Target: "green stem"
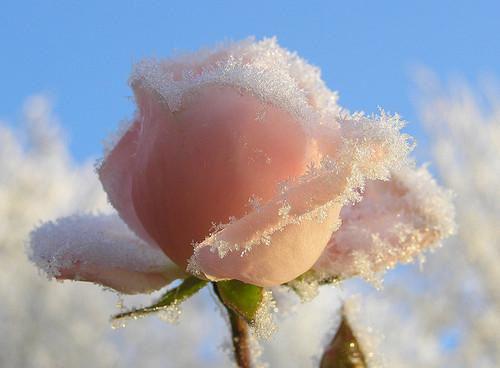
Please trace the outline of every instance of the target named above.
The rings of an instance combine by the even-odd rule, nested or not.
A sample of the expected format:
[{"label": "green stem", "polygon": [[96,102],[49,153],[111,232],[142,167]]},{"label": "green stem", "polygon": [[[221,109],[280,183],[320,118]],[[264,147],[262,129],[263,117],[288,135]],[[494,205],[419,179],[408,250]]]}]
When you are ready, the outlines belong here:
[{"label": "green stem", "polygon": [[224,306],[228,314],[231,328],[232,341],[234,354],[236,362],[239,368],[251,368],[251,354],[249,344],[249,335],[247,322],[224,303],[217,288],[216,283],[213,283],[213,287],[216,295]]}]

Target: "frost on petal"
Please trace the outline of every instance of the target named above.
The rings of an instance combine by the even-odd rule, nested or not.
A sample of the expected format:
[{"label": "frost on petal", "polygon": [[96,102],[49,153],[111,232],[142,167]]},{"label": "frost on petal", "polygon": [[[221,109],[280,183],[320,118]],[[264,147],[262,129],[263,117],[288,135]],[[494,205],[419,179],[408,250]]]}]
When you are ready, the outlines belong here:
[{"label": "frost on petal", "polygon": [[307,121],[315,118],[318,110],[336,112],[340,110],[337,104],[337,94],[330,91],[321,79],[319,69],[309,64],[295,54],[279,46],[275,38],[266,39],[256,42],[253,38],[242,41],[224,44],[212,49],[208,49],[167,60],[143,60],[135,66],[130,79],[132,84],[139,80],[158,92],[173,112],[181,111],[183,96],[193,90],[208,85],[232,86],[250,93],[261,100],[292,113],[298,120]]},{"label": "frost on petal", "polygon": [[216,280],[225,279],[236,279],[261,286],[272,286],[281,284],[294,278],[312,266],[323,250],[331,234],[339,225],[338,217],[340,210],[338,203],[329,203],[310,212],[284,219],[280,218],[276,207],[271,204],[260,212],[249,214],[197,246],[189,270],[195,273],[200,272],[207,278]]},{"label": "frost on petal", "polygon": [[338,231],[334,233],[326,249],[314,267],[315,270],[329,274],[345,277],[359,275],[372,280],[376,273],[392,267],[398,262],[409,262],[425,249],[437,246],[442,239],[451,235],[454,230],[454,212],[449,193],[438,186],[425,167],[418,169],[406,167],[394,173],[389,181],[371,181],[367,184],[361,202],[344,208],[341,213],[343,223]]},{"label": "frost on petal", "polygon": [[361,191],[367,179],[386,179],[389,175],[389,167],[397,167],[406,161],[406,156],[411,148],[407,142],[408,137],[399,133],[401,124],[384,116],[375,119],[358,115],[342,122],[340,130],[341,138],[336,138],[337,130],[333,127],[322,126],[318,131],[324,133],[316,137],[317,153],[321,157],[319,167],[309,167],[305,174],[284,186],[281,193],[251,213],[226,225],[197,246],[189,268],[191,272],[200,273],[211,279],[228,279],[232,278],[262,286],[271,286],[289,281],[308,270],[316,261],[323,251],[331,235],[339,226],[339,212],[343,205],[359,200]]},{"label": "frost on petal", "polygon": [[166,257],[160,250],[145,243],[134,235],[120,219],[116,214],[111,215],[78,215],[62,218],[54,222],[45,223],[31,233],[29,253],[30,259],[50,277],[54,277],[61,280],[67,279],[93,282],[126,293],[149,292],[160,288],[185,274]]},{"label": "frost on petal", "polygon": [[[133,139],[123,136],[104,160],[101,169],[101,180],[113,204],[127,224],[145,240],[159,245],[174,262],[184,267],[188,264],[191,271],[212,279],[232,278],[258,285],[274,285],[289,281],[310,268],[324,249],[332,232],[338,227],[340,208],[348,202],[357,200],[366,180],[388,178],[389,169],[405,161],[410,148],[408,137],[400,133],[401,123],[396,116],[369,117],[359,114],[349,115],[337,105],[337,95],[325,86],[318,69],[278,45],[273,38],[257,42],[249,40],[167,60],[146,60],[136,65],[130,79],[138,109],[131,132]],[[129,153],[112,155],[123,147],[135,147]],[[115,170],[113,161],[119,163],[119,170]],[[141,227],[150,240],[141,235]]]},{"label": "frost on petal", "polygon": [[[215,86],[201,88],[184,99],[185,109],[173,114],[155,92],[140,84],[134,86],[142,120],[142,130],[138,140],[138,148],[133,166],[128,169],[132,172],[132,201],[138,217],[149,234],[176,263],[185,266],[193,251],[192,242],[202,242],[209,234],[214,225],[228,222],[230,217],[241,218],[249,209],[249,199],[256,196],[267,202],[276,195],[279,182],[298,176],[305,170],[307,162],[307,138],[303,129],[290,114],[271,105],[266,105],[252,95],[244,94],[231,87]],[[264,121],[255,120],[256,114],[263,109],[267,109]]]}]

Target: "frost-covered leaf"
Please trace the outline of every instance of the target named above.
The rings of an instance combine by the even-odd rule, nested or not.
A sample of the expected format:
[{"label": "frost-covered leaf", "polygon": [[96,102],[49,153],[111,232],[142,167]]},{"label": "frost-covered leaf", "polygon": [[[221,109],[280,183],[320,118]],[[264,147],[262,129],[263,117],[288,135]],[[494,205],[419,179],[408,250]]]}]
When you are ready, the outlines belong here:
[{"label": "frost-covered leaf", "polygon": [[199,279],[193,276],[191,276],[183,280],[184,281],[178,286],[169,290],[155,303],[147,307],[141,308],[118,314],[112,317],[113,321],[124,319],[133,318],[135,319],[151,313],[160,312],[170,307],[176,306],[196,293],[206,285],[208,281]]},{"label": "frost-covered leaf", "polygon": [[237,280],[229,280],[217,282],[217,289],[224,304],[230,308],[251,324],[255,321],[256,314],[263,300],[264,292],[263,288],[258,286],[247,284]]},{"label": "frost-covered leaf", "polygon": [[295,292],[300,299],[305,302],[309,301],[316,297],[319,291],[319,287],[322,285],[333,284],[339,283],[342,279],[338,276],[334,276],[316,271],[312,269],[299,276],[295,279],[285,284],[284,285],[290,288],[294,292]]},{"label": "frost-covered leaf", "polygon": [[311,269],[303,274],[299,276],[291,282],[287,283],[288,286],[294,282],[294,281],[299,282],[316,282],[320,285],[330,284],[335,283],[341,281],[341,276],[335,276],[321,273]]},{"label": "frost-covered leaf", "polygon": [[320,364],[320,368],[366,368],[367,366],[363,352],[352,330],[346,317],[342,316],[341,322],[337,332],[323,354]]}]

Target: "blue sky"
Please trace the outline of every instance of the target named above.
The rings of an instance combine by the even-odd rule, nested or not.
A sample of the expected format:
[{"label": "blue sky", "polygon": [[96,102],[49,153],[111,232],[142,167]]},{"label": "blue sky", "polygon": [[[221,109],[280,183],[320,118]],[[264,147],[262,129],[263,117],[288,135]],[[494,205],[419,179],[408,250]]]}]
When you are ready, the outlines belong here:
[{"label": "blue sky", "polygon": [[322,68],[324,79],[331,88],[340,91],[341,104],[352,110],[376,111],[378,106],[392,112],[399,112],[410,122],[407,131],[420,137],[416,113],[411,100],[413,69],[421,65],[427,66],[443,78],[456,75],[471,81],[482,75],[500,75],[500,1],[434,1],[428,0],[408,1],[187,1],[15,1],[2,1],[0,8],[0,102],[0,119],[19,124],[22,104],[27,96],[42,92],[53,98],[56,110],[70,139],[70,150],[77,160],[100,156],[102,139],[133,111],[127,80],[133,62],[148,56],[166,56],[176,51],[193,50],[225,40],[237,40],[252,35],[258,37],[277,36],[281,45],[297,52],[312,63]]}]

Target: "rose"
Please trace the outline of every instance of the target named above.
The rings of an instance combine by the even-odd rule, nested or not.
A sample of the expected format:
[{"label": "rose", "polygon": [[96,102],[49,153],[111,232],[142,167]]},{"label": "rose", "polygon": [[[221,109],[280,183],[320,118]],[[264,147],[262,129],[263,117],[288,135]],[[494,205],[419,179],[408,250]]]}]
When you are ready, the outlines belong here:
[{"label": "rose", "polygon": [[[277,45],[274,39],[259,42],[245,41],[167,61],[144,61],[135,67],[130,81],[138,108],[136,115],[116,138],[98,169],[99,176],[110,201],[121,218],[136,235],[144,246],[142,252],[157,254],[160,249],[180,267],[212,280],[235,279],[261,286],[272,286],[287,282],[307,271],[318,261],[332,235],[340,226],[339,213],[346,203],[360,199],[366,180],[389,179],[390,171],[404,164],[410,148],[406,136],[399,132],[402,125],[397,116],[368,117],[361,114],[349,114],[338,107],[335,94],[328,90],[320,78],[318,70]],[[41,264],[61,258],[51,257],[37,235],[45,233],[42,226],[32,237],[33,259]],[[73,265],[90,264],[83,254],[75,258],[75,252],[69,252],[66,270]],[[92,276],[88,270],[83,278],[117,288],[98,272]],[[151,270],[115,260],[115,269]],[[59,277],[79,277],[79,272],[59,273]],[[63,231],[64,221],[51,226]],[[149,286],[152,290],[162,284],[157,282]],[[120,250],[114,246],[118,260]],[[55,261],[56,270],[63,268]],[[114,257],[108,253],[110,265]]]}]

